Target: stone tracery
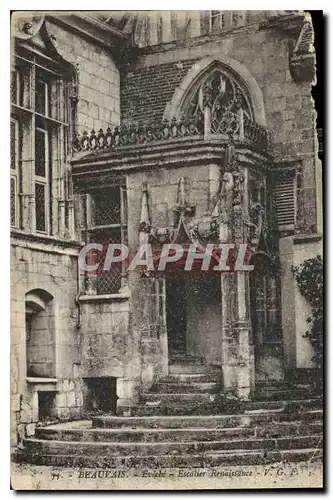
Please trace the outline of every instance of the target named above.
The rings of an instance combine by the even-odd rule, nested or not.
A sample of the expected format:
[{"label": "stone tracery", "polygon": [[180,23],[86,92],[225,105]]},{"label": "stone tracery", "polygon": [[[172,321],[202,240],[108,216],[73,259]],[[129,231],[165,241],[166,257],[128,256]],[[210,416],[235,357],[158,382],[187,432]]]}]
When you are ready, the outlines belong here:
[{"label": "stone tracery", "polygon": [[253,122],[251,107],[248,98],[238,82],[235,78],[221,69],[222,68],[218,68],[208,73],[190,93],[186,99],[183,108],[183,113],[186,118],[195,118],[202,123],[204,122],[204,111],[207,106],[210,110],[210,117],[211,133],[216,134],[239,134],[244,119],[249,122]]}]

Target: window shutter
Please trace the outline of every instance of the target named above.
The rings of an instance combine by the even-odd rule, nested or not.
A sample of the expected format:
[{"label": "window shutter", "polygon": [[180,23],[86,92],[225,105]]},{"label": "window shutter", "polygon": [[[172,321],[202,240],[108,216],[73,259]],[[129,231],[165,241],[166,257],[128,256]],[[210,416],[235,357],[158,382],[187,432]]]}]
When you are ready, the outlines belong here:
[{"label": "window shutter", "polygon": [[277,183],[274,188],[275,201],[277,213],[278,226],[289,226],[295,224],[295,192],[294,179],[295,178],[291,177],[286,179],[280,180]]}]

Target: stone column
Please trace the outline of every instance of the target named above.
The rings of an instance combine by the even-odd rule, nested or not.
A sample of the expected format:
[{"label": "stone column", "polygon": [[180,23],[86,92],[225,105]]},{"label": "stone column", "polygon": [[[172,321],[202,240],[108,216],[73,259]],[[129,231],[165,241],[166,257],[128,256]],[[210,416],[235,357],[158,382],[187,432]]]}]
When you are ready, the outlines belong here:
[{"label": "stone column", "polygon": [[221,344],[222,350],[222,371],[224,391],[224,396],[228,399],[237,399],[248,400],[254,388],[254,355],[250,317],[249,282],[249,271],[243,265],[243,258],[241,254],[239,245],[246,243],[247,238],[244,222],[244,215],[245,211],[242,181],[243,178],[236,163],[232,158],[234,151],[228,151],[230,158],[230,166],[233,181],[229,180],[230,175],[224,174],[226,182],[224,189],[224,205],[222,209],[220,227],[220,243],[235,243],[240,260],[231,271],[222,273],[221,278],[222,324],[222,340]]},{"label": "stone column", "polygon": [[209,140],[211,136],[211,110],[213,102],[212,89],[208,86],[203,87],[205,88],[200,89],[199,93],[200,92],[202,92],[202,101],[204,120],[204,140]]},{"label": "stone column", "polygon": [[118,378],[117,381],[116,391],[118,399],[117,400],[117,415],[130,416],[131,414],[131,406],[133,402],[134,392],[134,382],[125,378]]},{"label": "stone column", "polygon": [[65,233],[65,201],[64,199],[60,199],[58,200],[59,214],[58,222],[59,226],[59,235],[60,237],[64,237]]},{"label": "stone column", "polygon": [[235,327],[237,331],[238,339],[238,361],[237,384],[237,394],[240,399],[248,400],[254,389],[255,376],[254,355],[254,351],[252,337],[252,330],[250,321],[249,298],[249,273],[246,271],[239,271],[237,274],[237,317]]},{"label": "stone column", "polygon": [[71,199],[67,201],[68,211],[68,226],[69,234],[70,238],[74,240],[75,238],[75,230],[74,211],[74,201],[75,200]]},{"label": "stone column", "polygon": [[[86,274],[85,279],[85,295],[97,295],[97,274]],[[90,227],[92,223],[92,199],[90,194],[86,194],[86,228]],[[88,265],[92,265],[95,264],[95,257],[93,253],[89,252],[86,259]],[[89,243],[89,237],[87,233],[86,238],[86,243]]]},{"label": "stone column", "polygon": [[247,271],[240,271],[238,272],[224,272],[221,276],[222,323],[222,341],[221,345],[222,349],[222,369],[224,392],[225,398],[234,398],[248,400],[254,388],[254,354],[252,338],[252,332],[249,315],[249,288],[248,283],[249,277]]},{"label": "stone column", "polygon": [[222,319],[221,359],[222,369],[223,391],[223,396],[228,399],[232,399],[237,397],[237,339],[234,338],[233,323],[234,323],[233,318],[235,312],[233,309],[235,296],[234,275],[228,272],[221,274],[221,285]]}]

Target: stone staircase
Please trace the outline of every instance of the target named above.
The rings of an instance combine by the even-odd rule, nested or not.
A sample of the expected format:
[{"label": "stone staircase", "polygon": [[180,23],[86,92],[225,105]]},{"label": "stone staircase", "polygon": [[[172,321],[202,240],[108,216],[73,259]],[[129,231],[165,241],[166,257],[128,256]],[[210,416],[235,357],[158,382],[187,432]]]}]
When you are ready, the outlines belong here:
[{"label": "stone staircase", "polygon": [[110,415],[94,416],[92,420],[63,423],[37,428],[35,436],[24,440],[24,448],[17,456],[17,460],[46,465],[88,467],[202,467],[211,466],[264,464],[287,460],[291,462],[317,460],[322,457],[322,411],[320,398],[309,393],[309,387],[303,386],[290,387],[286,384],[260,386],[255,397],[251,402],[232,404],[223,401],[219,396],[220,373],[216,371],[207,372],[201,364],[175,364],[170,367],[170,375],[155,383],[147,393],[143,393],[138,405],[131,407],[131,415],[114,416]]}]

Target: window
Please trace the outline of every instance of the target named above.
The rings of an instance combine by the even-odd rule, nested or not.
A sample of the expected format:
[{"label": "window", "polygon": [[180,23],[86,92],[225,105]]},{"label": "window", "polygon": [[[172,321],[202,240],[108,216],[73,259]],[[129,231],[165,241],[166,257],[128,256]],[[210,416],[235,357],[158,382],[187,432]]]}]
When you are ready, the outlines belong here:
[{"label": "window", "polygon": [[[204,117],[204,110],[207,106],[210,110],[210,131],[214,134],[239,134],[241,124],[245,121],[252,122],[253,118],[250,102],[245,91],[240,84],[229,72],[225,71],[221,68],[214,66],[204,77],[200,79],[197,85],[190,91],[185,100],[182,112],[187,119],[194,119],[203,129]],[[242,119],[240,116],[241,111]]]},{"label": "window", "polygon": [[[72,76],[65,72],[56,63],[45,57],[33,54],[21,49],[15,56],[11,78],[11,226],[26,229],[34,229],[40,233],[52,234],[51,204],[52,200],[52,164],[56,163],[57,167],[66,161],[68,153],[70,121],[75,117],[70,111],[70,98],[72,86]],[[21,212],[20,195],[35,196],[35,213],[30,213],[25,219],[28,225],[34,218],[34,223],[29,227],[23,227]],[[34,206],[28,203],[23,203],[28,207]],[[24,188],[24,192],[20,193],[20,187]]]},{"label": "window", "polygon": [[211,11],[211,28],[212,32],[216,32],[221,30],[225,27],[224,24],[224,16],[223,12],[225,11]]},{"label": "window", "polygon": [[126,187],[124,182],[120,180],[119,183],[94,192],[91,196],[92,203],[90,227],[88,227],[89,237],[91,242],[103,244],[103,252],[99,259],[101,264],[97,274],[96,290],[98,295],[119,293],[122,283],[122,277],[125,272],[125,263],[112,263],[110,270],[104,271],[103,266],[109,243],[125,243],[127,234],[127,208]]},{"label": "window", "polygon": [[19,139],[18,135],[19,131],[18,121],[11,118],[10,131],[10,146],[11,162],[10,169],[11,167],[10,186],[10,208],[11,226],[18,227],[19,219],[19,145],[18,143]]}]

